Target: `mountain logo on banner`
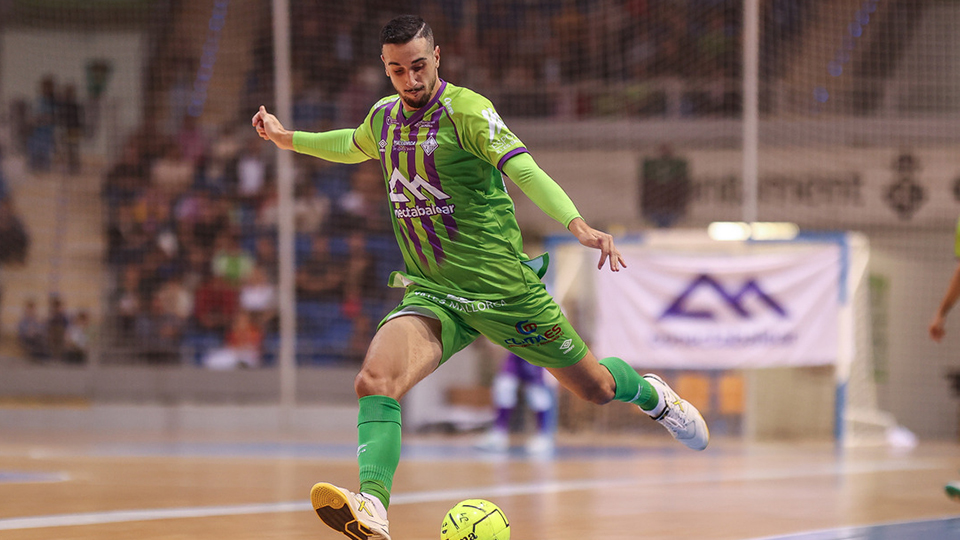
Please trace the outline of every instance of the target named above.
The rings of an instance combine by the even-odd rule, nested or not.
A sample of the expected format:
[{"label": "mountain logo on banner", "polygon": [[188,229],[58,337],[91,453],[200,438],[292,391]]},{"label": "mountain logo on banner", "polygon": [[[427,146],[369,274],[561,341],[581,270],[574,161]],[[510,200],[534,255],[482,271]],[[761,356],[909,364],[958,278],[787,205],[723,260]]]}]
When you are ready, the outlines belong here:
[{"label": "mountain logo on banner", "polygon": [[678,295],[661,315],[660,320],[673,317],[712,320],[716,319],[716,311],[708,309],[691,309],[687,307],[687,300],[697,291],[704,288],[712,292],[734,313],[741,319],[750,319],[757,315],[747,310],[744,304],[747,299],[752,298],[756,299],[782,318],[787,318],[787,312],[779,303],[762,289],[755,279],[747,279],[735,293],[731,293],[715,278],[706,274],[700,274]]}]

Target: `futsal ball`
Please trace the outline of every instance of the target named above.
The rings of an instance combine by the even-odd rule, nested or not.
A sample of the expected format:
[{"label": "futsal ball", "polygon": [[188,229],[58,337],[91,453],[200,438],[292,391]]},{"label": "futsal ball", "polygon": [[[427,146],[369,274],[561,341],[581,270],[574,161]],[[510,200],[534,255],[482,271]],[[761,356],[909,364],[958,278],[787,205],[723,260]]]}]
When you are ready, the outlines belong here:
[{"label": "futsal ball", "polygon": [[441,540],[509,540],[510,536],[509,522],[500,508],[492,502],[480,499],[469,499],[460,502],[448,511],[442,523],[440,536]]}]

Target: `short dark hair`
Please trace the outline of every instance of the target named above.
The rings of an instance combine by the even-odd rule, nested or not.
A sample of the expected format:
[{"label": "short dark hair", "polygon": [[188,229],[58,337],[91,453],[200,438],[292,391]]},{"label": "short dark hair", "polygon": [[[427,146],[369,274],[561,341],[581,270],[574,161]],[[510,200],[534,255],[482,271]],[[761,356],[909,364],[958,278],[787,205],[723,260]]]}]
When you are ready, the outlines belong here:
[{"label": "short dark hair", "polygon": [[401,15],[393,19],[382,28],[380,34],[380,44],[382,49],[384,44],[405,44],[417,38],[425,38],[432,49],[434,45],[434,39],[432,29],[420,16],[414,15]]}]

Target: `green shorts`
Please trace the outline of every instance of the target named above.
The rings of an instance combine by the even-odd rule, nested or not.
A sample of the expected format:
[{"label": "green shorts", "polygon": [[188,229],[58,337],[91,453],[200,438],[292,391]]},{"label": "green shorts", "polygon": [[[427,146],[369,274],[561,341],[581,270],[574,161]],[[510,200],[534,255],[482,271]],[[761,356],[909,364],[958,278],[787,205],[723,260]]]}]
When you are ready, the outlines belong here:
[{"label": "green shorts", "polygon": [[542,284],[523,296],[495,300],[474,300],[410,284],[398,308],[393,309],[379,324],[402,314],[417,314],[441,321],[443,354],[441,364],[475,340],[481,334],[532,364],[550,368],[565,367],[575,364],[585,356],[588,350],[586,345],[563,314],[559,306]]}]

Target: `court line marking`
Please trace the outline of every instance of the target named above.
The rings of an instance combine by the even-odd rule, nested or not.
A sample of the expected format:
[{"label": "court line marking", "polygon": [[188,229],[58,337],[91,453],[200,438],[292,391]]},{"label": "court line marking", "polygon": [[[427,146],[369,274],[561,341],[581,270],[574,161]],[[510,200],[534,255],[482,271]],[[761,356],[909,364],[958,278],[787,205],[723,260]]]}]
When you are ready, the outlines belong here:
[{"label": "court line marking", "polygon": [[[798,471],[793,468],[683,475],[651,476],[641,478],[580,480],[556,482],[514,484],[482,487],[468,487],[450,490],[428,491],[396,494],[391,497],[391,506],[482,497],[488,498],[519,495],[552,494],[563,492],[604,489],[633,485],[674,485],[688,483],[723,482],[751,480],[768,480],[876,472],[942,469],[942,464],[931,461],[906,463],[884,460],[871,462],[827,464]],[[80,526],[127,522],[289,512],[313,511],[312,506],[304,502],[284,502],[235,505],[109,511],[10,518],[0,519],[0,530],[16,530],[71,526]]]}]

